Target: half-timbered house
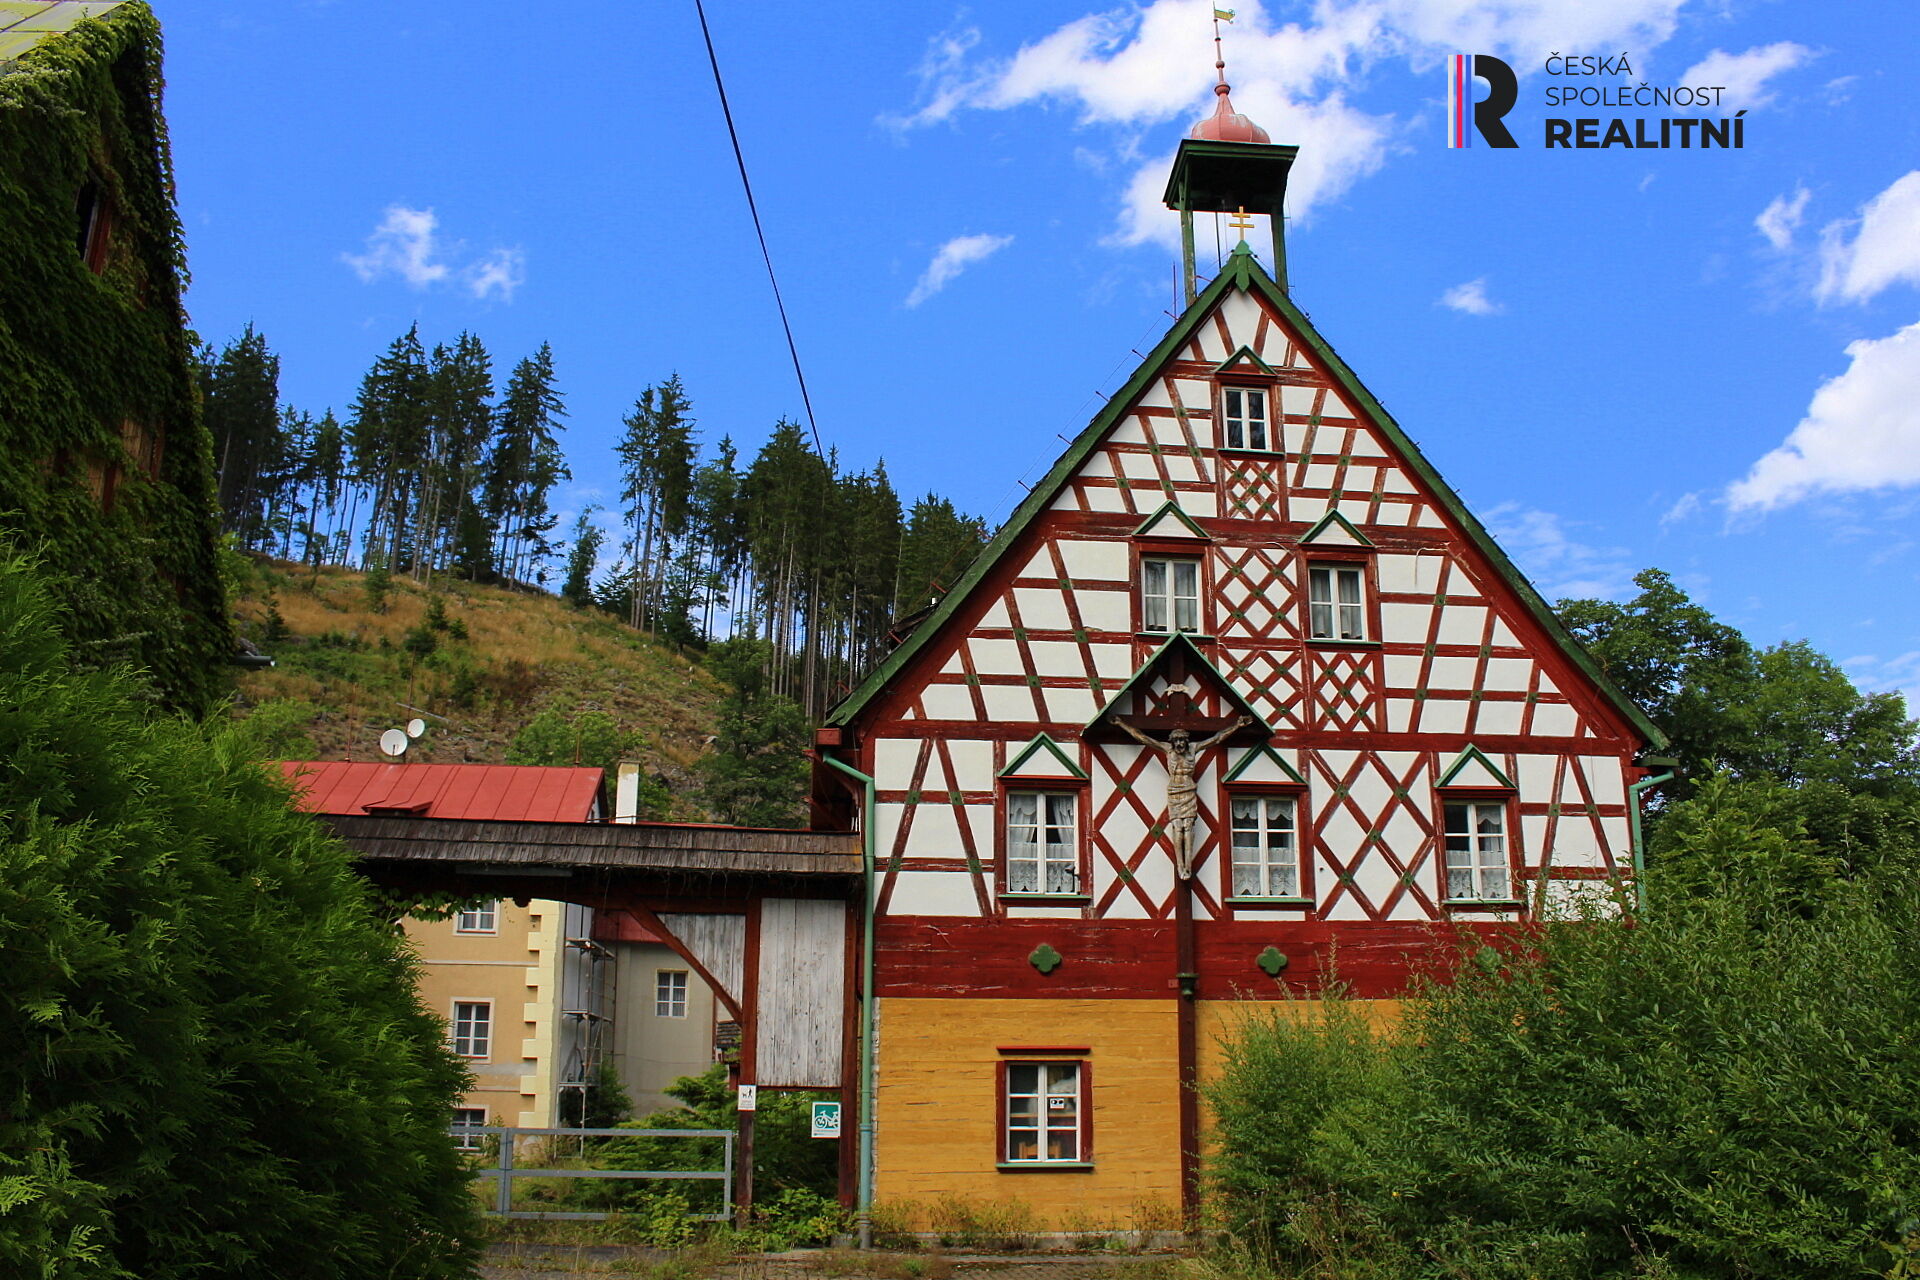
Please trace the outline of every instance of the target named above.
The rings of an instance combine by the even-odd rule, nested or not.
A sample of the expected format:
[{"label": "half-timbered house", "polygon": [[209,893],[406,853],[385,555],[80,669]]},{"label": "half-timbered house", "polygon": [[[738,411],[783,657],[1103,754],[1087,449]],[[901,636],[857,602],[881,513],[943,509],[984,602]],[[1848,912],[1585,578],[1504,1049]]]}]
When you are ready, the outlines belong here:
[{"label": "half-timbered house", "polygon": [[[1269,270],[1243,242],[924,621],[826,720],[815,799],[822,826],[852,823],[851,778],[871,778],[868,836],[874,856],[874,1187],[879,1199],[1022,1198],[1052,1226],[1126,1217],[1141,1203],[1194,1204],[1201,1117],[1195,1092],[1240,1001],[1314,992],[1334,974],[1360,996],[1389,1002],[1455,934],[1454,924],[1523,921],[1590,885],[1630,874],[1636,756],[1660,738],[1639,710],[1613,689],[1487,532],[1287,293],[1278,215]],[[1166,197],[1186,225],[1190,284],[1194,212],[1279,214],[1293,148],[1274,145],[1231,107],[1222,83],[1218,111],[1183,144]]]}]

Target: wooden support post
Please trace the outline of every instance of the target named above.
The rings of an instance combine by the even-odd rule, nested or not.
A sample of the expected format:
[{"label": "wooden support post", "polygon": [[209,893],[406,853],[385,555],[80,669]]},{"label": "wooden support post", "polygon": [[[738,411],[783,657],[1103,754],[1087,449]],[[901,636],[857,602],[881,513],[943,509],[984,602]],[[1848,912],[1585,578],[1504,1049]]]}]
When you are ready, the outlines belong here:
[{"label": "wooden support post", "polygon": [[850,1213],[858,1207],[859,1090],[859,1029],[858,1025],[861,933],[860,906],[849,902],[847,910],[845,961],[842,1012],[842,1066],[839,1096],[841,1107],[841,1131],[838,1140],[837,1187],[840,1206]]},{"label": "wooden support post", "polygon": [[1175,888],[1175,912],[1178,1001],[1177,1006],[1178,1112],[1180,1136],[1180,1180],[1183,1223],[1190,1230],[1197,1226],[1200,1203],[1199,1168],[1199,1102],[1197,1090],[1197,955],[1190,880],[1177,878]]},{"label": "wooden support post", "polygon": [[[742,975],[742,1032],[739,1083],[757,1084],[759,965],[761,919],[761,900],[756,896],[748,904],[745,924]],[[736,1225],[744,1229],[750,1223],[754,1194],[754,1112],[738,1112],[739,1148],[736,1170],[735,1207]]]},{"label": "wooden support post", "polygon": [[1195,255],[1192,212],[1184,191],[1180,210],[1182,254],[1182,282],[1184,305],[1191,305],[1196,298],[1195,277]]}]

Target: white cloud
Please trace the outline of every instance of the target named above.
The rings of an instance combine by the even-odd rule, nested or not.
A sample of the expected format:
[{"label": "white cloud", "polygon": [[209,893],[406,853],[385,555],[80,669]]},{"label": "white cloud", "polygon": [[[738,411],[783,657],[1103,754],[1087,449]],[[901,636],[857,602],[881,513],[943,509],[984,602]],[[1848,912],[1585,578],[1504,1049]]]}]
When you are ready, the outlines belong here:
[{"label": "white cloud", "polygon": [[1863,303],[1892,284],[1903,281],[1920,285],[1920,169],[1902,176],[1863,207],[1857,233],[1849,239],[1847,222],[1832,222],[1823,230],[1821,276],[1815,293],[1823,302],[1838,298]]},{"label": "white cloud", "polygon": [[368,237],[364,254],[342,254],[342,261],[349,265],[363,282],[371,283],[392,275],[412,288],[422,290],[445,283],[456,283],[476,299],[510,301],[515,290],[525,281],[524,254],[519,248],[498,247],[463,262],[465,244],[441,238],[439,219],[434,210],[395,205],[386,208],[382,221]]},{"label": "white cloud", "polygon": [[1592,546],[1569,536],[1559,515],[1507,501],[1482,513],[1485,525],[1546,598],[1619,598],[1631,593],[1634,569],[1625,548]]},{"label": "white cloud", "polygon": [[418,210],[396,205],[387,208],[383,221],[367,239],[367,251],[362,255],[342,255],[363,282],[371,282],[390,274],[398,276],[413,288],[424,288],[445,278],[450,270],[446,264],[434,260],[439,256],[438,219],[432,209]]},{"label": "white cloud", "polygon": [[1763,107],[1772,101],[1773,95],[1766,89],[1767,81],[1818,56],[1816,51],[1796,43],[1783,41],[1733,54],[1717,49],[1681,75],[1675,83],[1695,87],[1720,87],[1724,90],[1712,110],[1729,112]]},{"label": "white cloud", "polygon": [[1910,651],[1885,660],[1875,655],[1863,655],[1846,658],[1841,664],[1854,684],[1864,692],[1895,692],[1903,695],[1909,717],[1920,713],[1920,651]]},{"label": "white cloud", "polygon": [[513,294],[524,281],[524,252],[518,248],[496,248],[462,270],[462,282],[474,299],[485,300],[497,294],[501,301],[511,301]]},{"label": "white cloud", "polygon": [[1477,316],[1489,316],[1504,311],[1504,306],[1491,300],[1486,294],[1486,277],[1482,277],[1448,288],[1436,304],[1464,313]]},{"label": "white cloud", "polygon": [[1803,187],[1797,187],[1792,197],[1778,196],[1755,218],[1755,226],[1776,251],[1784,251],[1790,247],[1794,233],[1801,223],[1812,192]]},{"label": "white cloud", "polygon": [[905,301],[907,307],[916,307],[940,291],[969,266],[985,260],[1012,242],[1012,235],[975,234],[953,238],[941,246]]},{"label": "white cloud", "polygon": [[1857,340],[1846,348],[1851,366],[1816,390],[1806,414],[1783,444],[1758,460],[1745,477],[1727,488],[1726,499],[1733,511],[1767,511],[1819,493],[1854,492],[1920,484],[1920,325],[1919,321],[1886,338]]},{"label": "white cloud", "polygon": [[[1440,61],[1446,52],[1469,49],[1503,54],[1525,76],[1551,52],[1650,50],[1669,38],[1686,0],[1618,0],[1602,5],[1580,0],[1317,0],[1298,21],[1282,22],[1257,0],[1240,4],[1225,45],[1234,104],[1280,141],[1301,147],[1289,184],[1289,215],[1299,222],[1383,165],[1406,122],[1353,105],[1373,65],[1396,59],[1434,78],[1433,113],[1439,112]],[[1003,58],[980,57],[981,33],[975,26],[951,30],[935,37],[920,68],[921,87],[914,110],[886,121],[900,130],[953,120],[963,113],[1054,103],[1078,108],[1080,125],[1117,130],[1123,155],[1137,143],[1139,130],[1177,120],[1197,120],[1208,111],[1213,55],[1209,17],[1213,0],[1152,0],[1082,15]],[[1169,157],[1154,155],[1134,171],[1126,185],[1114,244],[1156,242],[1177,248],[1176,219],[1159,202]]]}]

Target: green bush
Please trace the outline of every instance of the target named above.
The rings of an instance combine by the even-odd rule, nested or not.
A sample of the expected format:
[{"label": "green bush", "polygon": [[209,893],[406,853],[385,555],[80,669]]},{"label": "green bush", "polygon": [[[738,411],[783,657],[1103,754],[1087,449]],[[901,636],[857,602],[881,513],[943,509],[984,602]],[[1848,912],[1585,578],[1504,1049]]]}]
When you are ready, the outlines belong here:
[{"label": "green bush", "polygon": [[[1909,875],[1840,878],[1793,829],[1776,827],[1778,797],[1720,781],[1673,811],[1666,867],[1648,878],[1649,907],[1629,924],[1597,914],[1466,947],[1451,982],[1422,992],[1392,1045],[1379,1050],[1382,1076],[1353,1078],[1356,1041],[1280,1020],[1261,1025],[1235,1049],[1217,1100],[1237,1104],[1216,1169],[1228,1218],[1272,1227],[1271,1255],[1333,1275],[1547,1280],[1644,1275],[1802,1280],[1902,1273],[1920,1217],[1920,894]],[[1264,1127],[1243,1107],[1252,1100],[1303,1100],[1301,1117],[1278,1113]],[[1318,1105],[1322,1085],[1343,1079],[1347,1100]]]},{"label": "green bush", "polygon": [[476,1226],[466,1178],[444,1129],[465,1072],[442,1044],[443,1029],[414,1002],[412,959],[351,870],[348,851],[288,807],[286,790],[231,724],[200,725],[145,712],[129,674],[76,672],[60,639],[50,596],[19,558],[0,556],[0,972],[0,1275],[329,1280],[468,1275]]}]

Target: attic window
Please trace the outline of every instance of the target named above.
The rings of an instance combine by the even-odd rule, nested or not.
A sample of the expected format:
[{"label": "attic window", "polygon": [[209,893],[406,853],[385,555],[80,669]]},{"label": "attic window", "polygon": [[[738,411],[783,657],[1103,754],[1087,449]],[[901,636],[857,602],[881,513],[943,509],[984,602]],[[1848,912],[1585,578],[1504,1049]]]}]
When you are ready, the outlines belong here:
[{"label": "attic window", "polygon": [[1268,398],[1266,390],[1237,386],[1226,386],[1221,389],[1224,447],[1228,449],[1265,451],[1270,450],[1268,422]]},{"label": "attic window", "polygon": [[111,217],[103,186],[97,178],[89,177],[82,185],[76,198],[75,215],[75,242],[77,252],[89,271],[97,275],[103,271],[106,264]]}]

